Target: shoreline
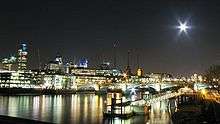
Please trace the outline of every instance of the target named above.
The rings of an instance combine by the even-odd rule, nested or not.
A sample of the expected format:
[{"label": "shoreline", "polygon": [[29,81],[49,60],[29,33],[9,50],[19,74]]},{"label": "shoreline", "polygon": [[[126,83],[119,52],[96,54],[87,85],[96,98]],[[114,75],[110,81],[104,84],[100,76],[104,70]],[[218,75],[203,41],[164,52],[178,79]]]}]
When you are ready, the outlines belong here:
[{"label": "shoreline", "polygon": [[9,95],[11,96],[15,95],[13,96],[22,95],[27,96],[31,95],[29,96],[40,95],[63,95],[80,94],[90,94],[103,95],[107,93],[102,91],[86,90],[81,91],[83,90],[76,91],[78,90],[62,89],[42,89],[26,88],[0,88],[0,95],[6,96]]},{"label": "shoreline", "polygon": [[14,123],[19,124],[53,124],[53,123],[36,120],[33,120],[24,118],[16,117],[8,116],[4,115],[0,115],[0,123],[7,124],[16,124]]},{"label": "shoreline", "polygon": [[195,103],[189,103],[183,104],[178,108],[177,112],[175,112],[172,116],[172,118],[173,124],[183,124],[187,123],[188,124],[205,123],[215,124],[216,123],[216,119],[213,114],[214,112],[213,106],[209,103],[211,103],[211,101],[205,100],[206,101],[202,101]]}]

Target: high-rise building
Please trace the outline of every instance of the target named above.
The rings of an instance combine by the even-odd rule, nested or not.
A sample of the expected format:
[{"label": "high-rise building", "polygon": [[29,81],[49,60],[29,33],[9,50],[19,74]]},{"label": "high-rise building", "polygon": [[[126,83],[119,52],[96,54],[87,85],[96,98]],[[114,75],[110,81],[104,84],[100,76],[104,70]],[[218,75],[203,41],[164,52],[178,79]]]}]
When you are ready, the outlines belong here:
[{"label": "high-rise building", "polygon": [[81,58],[83,59],[80,59],[79,63],[79,67],[86,68],[88,67],[88,60],[85,58]]},{"label": "high-rise building", "polygon": [[13,56],[10,57],[2,59],[1,63],[3,64],[3,69],[5,70],[12,71],[10,70],[15,70],[15,69],[17,66],[16,67],[17,63],[16,65],[17,58]]},{"label": "high-rise building", "polygon": [[28,56],[27,48],[27,44],[23,43],[21,43],[20,45],[19,43],[18,56],[18,70],[23,71],[27,70],[27,54]]},{"label": "high-rise building", "polygon": [[56,62],[60,65],[64,64],[63,63],[63,60],[61,55],[58,54],[55,59]]},{"label": "high-rise building", "polygon": [[51,61],[47,64],[45,68],[48,72],[53,73],[64,73],[65,71],[63,60],[61,55],[60,57],[59,53],[55,58],[55,59]]}]

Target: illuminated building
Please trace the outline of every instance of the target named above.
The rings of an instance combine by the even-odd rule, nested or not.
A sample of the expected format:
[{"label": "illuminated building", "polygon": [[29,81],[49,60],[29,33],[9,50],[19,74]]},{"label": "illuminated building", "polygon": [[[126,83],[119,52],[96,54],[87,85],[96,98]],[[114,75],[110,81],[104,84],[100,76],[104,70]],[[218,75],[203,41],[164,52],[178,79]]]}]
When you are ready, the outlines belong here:
[{"label": "illuminated building", "polygon": [[6,70],[11,71],[12,70],[16,70],[17,65],[16,61],[17,63],[17,58],[13,56],[10,56],[12,57],[2,59],[2,62],[1,62],[3,65],[3,69]]},{"label": "illuminated building", "polygon": [[43,83],[42,88],[49,89],[73,89],[73,88],[75,84],[75,78],[74,76],[58,75],[46,75],[48,74],[44,75],[43,79]]},{"label": "illuminated building", "polygon": [[202,75],[194,74],[192,75],[190,80],[193,82],[203,82],[203,78]]},{"label": "illuminated building", "polygon": [[26,71],[27,69],[27,56],[28,54],[27,49],[27,45],[25,43],[21,43],[19,46],[18,53],[18,70],[22,71]]},{"label": "illuminated building", "polygon": [[65,73],[68,74],[70,73],[70,68],[71,64],[70,63],[66,63],[65,68]]},{"label": "illuminated building", "polygon": [[60,65],[64,64],[63,63],[62,57],[59,55],[57,55],[55,59],[56,62]]},{"label": "illuminated building", "polygon": [[30,80],[32,75],[31,72],[27,72],[26,70],[26,72],[12,71],[0,71],[0,81],[1,85],[0,86],[3,87],[18,87],[27,88],[29,87],[30,89],[31,85],[30,86],[31,81]]},{"label": "illuminated building", "polygon": [[140,76],[138,77],[143,76],[143,70],[144,69],[138,68],[137,72],[137,76]]},{"label": "illuminated building", "polygon": [[4,58],[2,61],[3,66],[3,70],[0,70],[0,77],[1,87],[21,87],[25,88],[29,87],[30,88],[31,86],[32,72],[27,70],[27,57],[28,53],[27,50],[27,46],[25,43],[21,43],[20,45],[19,43],[19,50],[18,48],[17,58],[13,56],[12,56],[8,58]]},{"label": "illuminated building", "polygon": [[49,73],[55,74],[56,73],[60,73],[60,74],[65,72],[65,71],[62,58],[60,55],[57,55],[55,59],[56,60],[51,61],[46,65],[45,70]]},{"label": "illuminated building", "polygon": [[83,59],[80,59],[79,63],[79,67],[87,68],[88,66],[88,60],[85,58],[81,58]]},{"label": "illuminated building", "polygon": [[37,86],[42,85],[43,84],[43,80],[45,73],[44,71],[38,70],[31,70],[32,74],[32,78],[30,79],[32,84],[36,85]]},{"label": "illuminated building", "polygon": [[151,73],[146,75],[149,76],[149,81],[152,82],[157,82],[170,81],[172,79],[172,75],[171,74],[163,73]]},{"label": "illuminated building", "polygon": [[77,68],[79,66],[76,64],[71,63],[73,62],[68,62],[70,63],[66,63],[64,66],[66,75],[67,74],[70,74],[71,72],[71,68]]},{"label": "illuminated building", "polygon": [[97,83],[110,83],[113,79],[114,76],[118,76],[116,77],[122,76],[122,72],[118,70],[114,69],[104,69],[88,68],[77,67],[75,68],[71,68],[70,71],[71,69],[71,74],[75,76],[76,76],[76,82],[79,83],[86,83],[90,82]]},{"label": "illuminated building", "polygon": [[48,65],[48,70],[50,70],[59,71],[60,70],[60,66],[58,62],[54,61],[50,61]]},{"label": "illuminated building", "polygon": [[110,69],[110,62],[103,62],[100,66],[101,69]]},{"label": "illuminated building", "polygon": [[76,68],[71,68],[71,74],[80,75],[87,75],[91,76],[90,75],[94,76],[98,75],[99,76],[116,76],[121,75],[121,71],[114,69],[104,69],[88,68],[84,68],[78,67]]},{"label": "illuminated building", "polygon": [[[130,78],[125,80],[125,82],[134,83],[140,83],[144,84],[149,82],[149,77],[144,75],[142,76],[141,76],[134,75],[130,76]],[[128,80],[129,80],[129,81],[128,82]]]}]

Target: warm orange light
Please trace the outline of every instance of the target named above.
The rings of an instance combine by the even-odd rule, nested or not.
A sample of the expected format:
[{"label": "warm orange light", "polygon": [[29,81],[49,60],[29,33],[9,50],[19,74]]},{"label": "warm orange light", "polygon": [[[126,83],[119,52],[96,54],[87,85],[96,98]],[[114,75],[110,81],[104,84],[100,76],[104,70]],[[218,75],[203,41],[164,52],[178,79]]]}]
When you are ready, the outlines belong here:
[{"label": "warm orange light", "polygon": [[206,89],[202,89],[201,92],[204,96],[205,95],[207,94],[207,90]]}]

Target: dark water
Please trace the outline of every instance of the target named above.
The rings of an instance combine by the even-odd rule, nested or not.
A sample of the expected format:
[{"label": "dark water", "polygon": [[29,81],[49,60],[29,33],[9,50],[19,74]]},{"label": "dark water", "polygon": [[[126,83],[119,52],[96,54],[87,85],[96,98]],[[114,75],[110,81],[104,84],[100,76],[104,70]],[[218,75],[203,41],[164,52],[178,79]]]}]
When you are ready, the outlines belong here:
[{"label": "dark water", "polygon": [[58,123],[72,123],[76,124],[80,123],[93,124],[103,124],[101,123],[110,124],[129,124],[133,123],[144,124],[170,124],[170,113],[171,111],[167,105],[168,101],[159,102],[152,105],[152,109],[149,114],[150,115],[144,116],[136,116],[132,118],[126,120],[122,120],[118,118],[112,120],[108,119],[103,119],[103,109],[105,105],[105,97],[95,95],[91,94],[73,94],[75,95],[64,96],[60,95],[56,95],[52,96],[53,95],[31,96],[0,96],[0,115],[7,115],[11,116],[31,119],[49,122]]}]

